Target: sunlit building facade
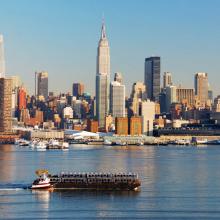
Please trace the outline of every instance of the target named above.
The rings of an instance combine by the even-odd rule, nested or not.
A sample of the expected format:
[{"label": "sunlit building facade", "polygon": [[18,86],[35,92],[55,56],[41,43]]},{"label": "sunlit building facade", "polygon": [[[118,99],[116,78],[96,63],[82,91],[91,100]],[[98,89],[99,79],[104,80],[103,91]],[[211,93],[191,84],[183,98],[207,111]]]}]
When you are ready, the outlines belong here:
[{"label": "sunlit building facade", "polygon": [[105,127],[105,118],[109,113],[109,102],[110,82],[110,50],[109,45],[106,34],[105,28],[105,24],[103,22],[101,32],[101,37],[99,41],[97,53],[97,61],[96,82],[96,114],[99,124],[100,129]]}]

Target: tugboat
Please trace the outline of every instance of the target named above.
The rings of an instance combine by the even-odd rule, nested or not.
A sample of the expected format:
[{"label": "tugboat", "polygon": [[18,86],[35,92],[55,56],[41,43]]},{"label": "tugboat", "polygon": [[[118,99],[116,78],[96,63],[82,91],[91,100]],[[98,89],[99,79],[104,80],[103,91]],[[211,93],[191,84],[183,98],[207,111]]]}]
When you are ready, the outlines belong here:
[{"label": "tugboat", "polygon": [[110,173],[65,173],[63,172],[57,175],[53,175],[49,174],[47,170],[39,170],[35,172],[39,177],[32,183],[31,189],[44,189],[48,188],[55,189],[81,189],[104,190],[138,190],[141,184],[140,180],[138,179],[138,175],[134,173],[118,173],[116,174]]},{"label": "tugboat", "polygon": [[40,177],[33,182],[31,187],[29,188],[34,189],[46,189],[51,187],[50,180],[48,177],[48,171],[46,170],[38,170],[37,169],[36,174]]}]

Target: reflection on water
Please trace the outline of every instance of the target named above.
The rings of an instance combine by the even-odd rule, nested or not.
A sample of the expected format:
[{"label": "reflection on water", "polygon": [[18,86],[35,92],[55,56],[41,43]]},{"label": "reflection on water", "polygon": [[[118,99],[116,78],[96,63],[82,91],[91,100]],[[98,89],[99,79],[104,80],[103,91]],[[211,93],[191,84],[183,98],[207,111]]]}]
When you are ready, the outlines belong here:
[{"label": "reflection on water", "polygon": [[40,201],[40,202],[42,209],[47,210],[49,210],[50,193],[50,191],[48,190],[33,190],[31,191],[34,196],[36,199],[36,201]]},{"label": "reflection on water", "polygon": [[[48,190],[45,191],[50,192],[54,194],[54,196],[57,195],[65,196],[76,197],[80,196],[81,198],[86,197],[100,197],[100,196],[104,197],[108,196],[121,197],[132,197],[136,196],[141,192],[139,191],[119,191],[101,190],[81,189],[64,190],[62,189],[54,189],[52,192]],[[41,191],[43,191],[42,189]]]},{"label": "reflection on water", "polygon": [[16,166],[12,166],[12,164],[15,159],[16,154],[13,154],[13,146],[11,145],[0,145],[0,182],[1,184],[1,179],[6,181],[11,179],[16,171]]},{"label": "reflection on water", "polygon": [[[183,147],[174,147],[137,146],[121,147],[117,146],[111,147],[100,147],[95,148],[92,146],[85,150],[80,147],[70,147],[69,151],[34,151],[28,148],[21,148],[9,145],[0,146],[0,219],[15,218],[15,217],[31,219],[32,218],[56,218],[60,219],[71,218],[79,219],[80,218],[126,218],[133,219],[138,218],[147,219],[159,218],[166,219],[190,219],[194,217],[198,219],[219,217],[220,213],[220,170],[216,168],[220,167],[220,148],[215,146],[207,148]],[[23,190],[22,187],[32,182],[35,178],[35,170],[46,167],[53,175],[62,171],[91,172],[134,172],[138,173],[142,184],[139,192],[125,191],[118,191],[114,192],[108,191],[74,190],[66,191],[61,190],[47,191],[39,191]]]}]

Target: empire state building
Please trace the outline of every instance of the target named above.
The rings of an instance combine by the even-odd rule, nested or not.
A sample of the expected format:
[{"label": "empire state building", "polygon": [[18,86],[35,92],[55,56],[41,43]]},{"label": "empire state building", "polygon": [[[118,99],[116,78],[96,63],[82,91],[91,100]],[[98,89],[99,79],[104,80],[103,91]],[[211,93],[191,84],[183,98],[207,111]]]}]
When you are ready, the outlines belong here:
[{"label": "empire state building", "polygon": [[109,113],[109,101],[110,81],[110,51],[108,42],[106,34],[105,25],[106,24],[102,23],[101,33],[101,37],[99,41],[97,52],[97,61],[96,82],[96,114],[99,124],[99,128],[104,128],[105,124],[105,118]]}]

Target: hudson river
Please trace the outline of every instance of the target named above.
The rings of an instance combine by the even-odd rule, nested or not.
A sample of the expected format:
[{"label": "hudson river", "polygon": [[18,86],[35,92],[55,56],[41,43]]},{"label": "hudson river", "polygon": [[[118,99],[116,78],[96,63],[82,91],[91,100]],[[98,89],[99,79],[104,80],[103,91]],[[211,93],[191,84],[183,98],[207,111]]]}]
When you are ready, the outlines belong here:
[{"label": "hudson river", "polygon": [[[69,151],[55,150],[39,151],[33,150],[27,147],[18,147],[11,145],[0,146],[0,219],[7,219],[106,219],[216,219],[220,219],[220,147],[216,146],[202,147],[198,148],[194,147],[180,147],[170,146],[158,147],[153,146],[129,147],[108,147],[104,148],[100,147],[94,148],[90,147],[83,149],[79,147],[70,147]],[[46,168],[52,173],[58,173],[61,171],[70,171],[127,172],[131,171],[139,174],[142,184],[139,192],[118,192],[84,191],[73,190],[69,191],[33,191],[22,188],[28,185],[36,178],[35,171],[40,168]]]}]

